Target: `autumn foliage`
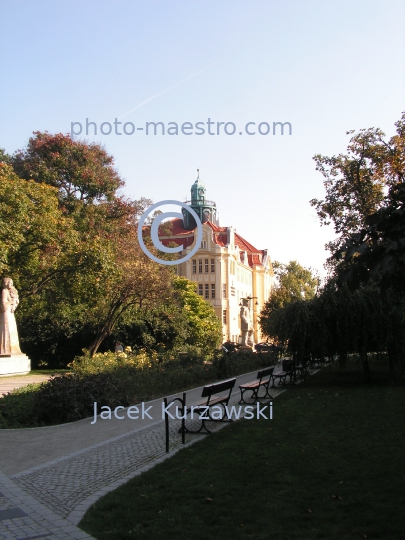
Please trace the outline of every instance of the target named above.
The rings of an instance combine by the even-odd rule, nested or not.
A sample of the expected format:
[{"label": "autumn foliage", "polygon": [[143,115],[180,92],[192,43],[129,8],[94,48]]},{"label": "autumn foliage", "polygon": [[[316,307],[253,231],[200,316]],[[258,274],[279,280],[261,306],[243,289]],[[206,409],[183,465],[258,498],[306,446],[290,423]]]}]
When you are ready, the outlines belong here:
[{"label": "autumn foliage", "polygon": [[[136,234],[137,223],[140,216],[151,203],[149,199],[130,200],[118,191],[125,185],[114,166],[113,158],[100,145],[71,139],[69,135],[35,132],[25,148],[8,157],[3,151],[0,155],[0,276],[11,275],[19,291],[21,303],[16,313],[23,348],[35,362],[44,361],[53,366],[65,365],[85,348],[94,355],[100,347],[111,347],[114,339],[123,334],[136,347],[136,339],[128,335],[129,329],[152,313],[181,312],[172,269],[154,262],[145,255],[139,246]],[[210,338],[202,343],[217,344],[221,336],[218,324],[214,339]],[[212,308],[207,304],[210,319],[217,320]],[[182,336],[182,329],[177,327],[177,332]]]}]

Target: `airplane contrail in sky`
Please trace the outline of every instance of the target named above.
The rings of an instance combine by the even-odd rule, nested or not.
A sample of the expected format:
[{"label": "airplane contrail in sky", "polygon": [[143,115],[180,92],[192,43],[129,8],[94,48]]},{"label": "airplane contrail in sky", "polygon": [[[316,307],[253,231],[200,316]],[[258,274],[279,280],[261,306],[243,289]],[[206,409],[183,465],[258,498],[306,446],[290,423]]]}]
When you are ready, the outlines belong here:
[{"label": "airplane contrail in sky", "polygon": [[162,91],[158,93],[153,95],[144,101],[139,104],[135,107],[124,113],[118,117],[120,119],[136,110],[140,108],[157,97],[177,87],[211,67],[217,63],[218,62],[215,62],[204,68],[189,76],[183,80],[170,87],[169,87]]}]

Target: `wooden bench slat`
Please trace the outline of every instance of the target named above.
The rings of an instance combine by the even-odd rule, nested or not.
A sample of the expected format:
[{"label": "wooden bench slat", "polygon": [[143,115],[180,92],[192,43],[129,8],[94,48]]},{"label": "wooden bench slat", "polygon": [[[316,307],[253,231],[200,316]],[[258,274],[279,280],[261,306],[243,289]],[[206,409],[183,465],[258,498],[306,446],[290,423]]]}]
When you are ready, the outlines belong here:
[{"label": "wooden bench slat", "polygon": [[[228,405],[236,380],[235,378],[205,386],[202,391],[201,397],[208,398],[199,402],[195,405],[193,411],[198,413],[199,410],[206,412],[206,407],[211,407],[215,405],[222,405],[223,407]],[[211,433],[205,424],[206,421],[219,422],[232,422],[232,420],[226,416],[224,407],[224,415],[221,419],[206,418],[204,413],[201,426],[198,430],[194,431],[186,428],[187,433],[205,433],[201,431],[204,429],[206,433]],[[226,390],[230,390],[228,394],[212,398],[212,397]],[[208,411],[208,418],[209,416],[209,409]]]},{"label": "wooden bench slat", "polygon": [[215,398],[211,400],[210,401],[208,405],[206,400],[198,402],[198,403],[193,406],[196,407],[202,407],[209,406],[223,402],[229,401],[228,400],[228,396],[223,396]]},{"label": "wooden bench slat", "polygon": [[208,397],[213,394],[216,394],[225,390],[231,389],[235,386],[236,379],[229,379],[229,380],[214,384],[205,386],[202,392],[201,397]]},{"label": "wooden bench slat", "polygon": [[239,388],[254,388],[260,386],[264,384],[264,382],[258,381],[257,382],[249,383],[243,385],[239,385]]}]

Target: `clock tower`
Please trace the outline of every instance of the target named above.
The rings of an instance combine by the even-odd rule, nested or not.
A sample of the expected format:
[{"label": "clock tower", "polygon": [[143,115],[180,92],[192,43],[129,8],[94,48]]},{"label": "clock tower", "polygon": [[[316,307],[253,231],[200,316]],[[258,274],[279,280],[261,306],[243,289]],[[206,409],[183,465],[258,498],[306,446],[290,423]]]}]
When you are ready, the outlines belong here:
[{"label": "clock tower", "polygon": [[[197,169],[198,175],[196,180],[191,188],[191,201],[186,201],[189,206],[195,211],[202,223],[209,221],[219,226],[217,214],[216,203],[206,199],[206,190],[205,186],[201,181],[199,177],[199,169]],[[183,208],[183,227],[188,230],[193,229],[197,226],[192,215]]]}]

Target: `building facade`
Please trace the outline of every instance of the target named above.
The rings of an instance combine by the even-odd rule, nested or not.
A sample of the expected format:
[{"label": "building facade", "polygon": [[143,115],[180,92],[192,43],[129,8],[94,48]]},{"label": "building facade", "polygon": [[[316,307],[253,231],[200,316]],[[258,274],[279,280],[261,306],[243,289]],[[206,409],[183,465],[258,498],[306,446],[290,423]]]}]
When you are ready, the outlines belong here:
[{"label": "building facade", "polygon": [[[197,293],[211,303],[223,326],[223,341],[241,342],[241,331],[240,308],[242,298],[250,298],[250,317],[253,324],[255,344],[262,340],[258,318],[261,310],[271,294],[274,281],[274,274],[268,250],[259,250],[238,234],[232,226],[220,227],[215,202],[206,199],[206,189],[198,177],[191,189],[191,200],[186,202],[198,215],[202,223],[203,234],[200,247],[192,258],[177,266],[177,274],[196,283]],[[184,246],[179,256],[184,257],[194,247],[196,239],[194,218],[183,208],[183,219],[177,218],[171,221],[171,235],[159,233],[160,240],[166,245],[173,243]]]}]

